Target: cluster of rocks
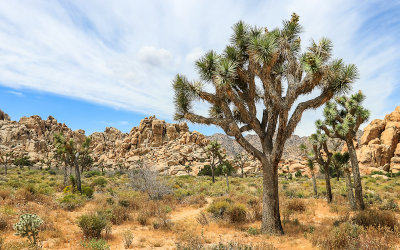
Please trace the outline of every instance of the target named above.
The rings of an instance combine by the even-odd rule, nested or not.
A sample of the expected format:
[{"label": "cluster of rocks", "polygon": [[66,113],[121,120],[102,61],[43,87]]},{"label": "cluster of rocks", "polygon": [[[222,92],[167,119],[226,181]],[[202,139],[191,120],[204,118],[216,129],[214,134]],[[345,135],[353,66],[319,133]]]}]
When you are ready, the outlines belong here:
[{"label": "cluster of rocks", "polygon": [[385,116],[384,120],[378,119],[373,120],[364,130],[363,137],[362,135],[359,148],[357,152],[361,170],[365,173],[369,173],[373,171],[391,171],[394,173],[400,172],[400,105],[391,113]]}]

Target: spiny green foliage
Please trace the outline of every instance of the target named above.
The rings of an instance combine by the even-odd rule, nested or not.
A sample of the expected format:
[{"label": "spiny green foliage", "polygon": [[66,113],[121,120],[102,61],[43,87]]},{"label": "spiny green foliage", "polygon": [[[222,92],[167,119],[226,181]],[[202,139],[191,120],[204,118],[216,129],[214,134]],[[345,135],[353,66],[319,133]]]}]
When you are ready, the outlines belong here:
[{"label": "spiny green foliage", "polygon": [[362,123],[366,122],[369,118],[370,112],[362,106],[366,96],[360,91],[348,97],[346,96],[337,97],[334,102],[327,102],[323,112],[324,117],[324,121],[319,120],[316,122],[316,126],[322,129],[324,129],[329,136],[344,139],[354,136]]},{"label": "spiny green foliage", "polygon": [[27,237],[29,241],[33,244],[37,244],[37,239],[40,229],[40,227],[43,223],[43,221],[38,215],[34,214],[24,214],[22,215],[21,215],[19,220],[13,227],[16,232],[15,233],[15,234],[23,237]]},{"label": "spiny green foliage", "polygon": [[30,157],[28,156],[24,156],[14,159],[14,164],[20,167],[27,166],[31,166],[34,164],[30,161]]}]

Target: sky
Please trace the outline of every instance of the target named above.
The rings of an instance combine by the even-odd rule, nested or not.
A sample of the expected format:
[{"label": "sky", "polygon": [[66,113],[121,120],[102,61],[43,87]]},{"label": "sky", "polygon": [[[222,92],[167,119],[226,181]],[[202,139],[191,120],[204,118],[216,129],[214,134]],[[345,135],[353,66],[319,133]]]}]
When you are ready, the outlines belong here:
[{"label": "sky", "polygon": [[[205,52],[212,49],[220,53],[229,42],[232,25],[241,19],[251,25],[273,28],[280,27],[283,19],[289,19],[292,12],[297,13],[303,26],[302,41],[305,49],[311,39],[330,38],[334,45],[334,56],[357,65],[360,72],[360,78],[353,87],[353,91],[362,90],[367,96],[365,105],[371,112],[371,119],[382,118],[400,104],[400,1],[312,0],[257,1],[253,0],[158,0],[113,0],[61,0],[57,1],[35,0],[0,0],[0,108],[16,120],[23,116],[39,115],[45,119],[50,115],[73,129],[83,129],[89,134],[113,126],[127,133],[145,117],[152,115],[171,123],[174,112],[172,82],[176,74],[181,73],[194,80],[198,79],[193,63]],[[304,136],[313,132],[315,120],[321,118],[321,109],[306,111],[294,134]],[[189,124],[190,130],[196,130],[208,135],[223,131],[215,127]],[[205,112],[205,104],[199,104],[198,112]]]}]

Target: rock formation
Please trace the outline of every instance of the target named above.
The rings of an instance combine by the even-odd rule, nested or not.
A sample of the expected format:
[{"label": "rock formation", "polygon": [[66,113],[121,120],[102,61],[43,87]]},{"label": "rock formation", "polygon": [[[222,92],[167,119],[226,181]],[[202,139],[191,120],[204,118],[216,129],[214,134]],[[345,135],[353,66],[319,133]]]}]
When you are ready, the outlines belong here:
[{"label": "rock formation", "polygon": [[376,170],[392,171],[394,173],[400,172],[400,105],[393,112],[385,116],[384,120],[378,119],[373,120],[364,130],[364,133],[360,141],[360,147],[357,151],[358,156],[362,170],[367,173]]}]

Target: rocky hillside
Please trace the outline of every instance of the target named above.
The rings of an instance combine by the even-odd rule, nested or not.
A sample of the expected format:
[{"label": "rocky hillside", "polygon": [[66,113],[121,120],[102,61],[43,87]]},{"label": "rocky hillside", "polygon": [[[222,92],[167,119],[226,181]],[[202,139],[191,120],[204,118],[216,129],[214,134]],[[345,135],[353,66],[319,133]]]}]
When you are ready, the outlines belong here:
[{"label": "rocky hillside", "polygon": [[[208,163],[203,148],[208,142],[204,135],[195,131],[191,133],[186,123],[174,124],[167,123],[152,116],[142,120],[138,127],[133,127],[130,133],[123,133],[115,128],[107,127],[104,132],[97,132],[88,136],[92,139],[92,155],[95,165],[99,167],[128,169],[136,166],[137,160],[143,160],[145,164],[154,168],[164,174],[183,174],[187,165],[192,166],[193,175],[197,173],[200,168]],[[53,143],[53,134],[62,132],[68,138],[73,138],[78,145],[85,140],[85,130],[79,130],[73,131],[64,124],[58,123],[56,119],[50,116],[46,120],[42,120],[40,116],[23,117],[18,121],[11,121],[8,115],[0,110],[0,153],[13,152],[15,157],[28,155],[36,166],[44,165],[42,161],[52,160],[54,164],[58,164],[53,157],[55,150]]]}]

